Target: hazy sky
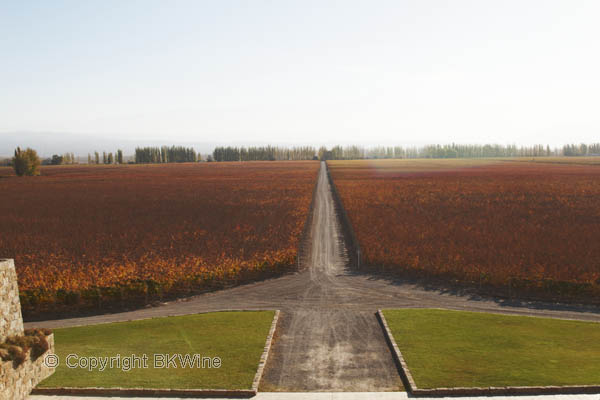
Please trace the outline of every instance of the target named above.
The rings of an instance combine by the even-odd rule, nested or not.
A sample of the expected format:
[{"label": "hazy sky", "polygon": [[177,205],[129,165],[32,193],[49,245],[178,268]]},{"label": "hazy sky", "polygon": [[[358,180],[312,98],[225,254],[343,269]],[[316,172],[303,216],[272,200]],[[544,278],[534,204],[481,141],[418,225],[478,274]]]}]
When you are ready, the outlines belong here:
[{"label": "hazy sky", "polygon": [[123,1],[1,1],[0,7],[0,136],[13,136],[18,132],[58,132],[133,140],[144,140],[235,143],[260,142],[285,143],[349,143],[370,144],[479,143],[485,142],[526,144],[600,141],[600,1],[480,1],[346,1],[255,1]]}]

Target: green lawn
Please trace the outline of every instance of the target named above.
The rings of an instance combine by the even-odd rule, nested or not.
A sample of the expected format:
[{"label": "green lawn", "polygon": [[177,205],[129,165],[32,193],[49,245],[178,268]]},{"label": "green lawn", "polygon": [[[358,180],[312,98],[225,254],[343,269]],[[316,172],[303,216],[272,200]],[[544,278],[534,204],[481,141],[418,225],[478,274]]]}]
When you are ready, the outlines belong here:
[{"label": "green lawn", "polygon": [[[128,322],[59,329],[54,330],[57,354],[60,358],[60,364],[55,373],[38,387],[122,387],[196,389],[250,389],[274,315],[273,311],[254,312],[221,312],[175,317],[170,317]],[[84,357],[94,356],[115,357],[120,353],[122,361],[124,357],[148,355],[147,368],[143,368],[142,359],[132,370],[124,371],[124,362],[118,367],[115,359],[112,370],[109,363],[101,373],[98,366],[91,372],[86,369],[66,367],[66,359],[69,354],[76,354],[79,358],[70,358],[71,364],[76,364]],[[221,358],[221,368],[209,368],[205,360],[204,368],[190,368],[188,364],[182,369],[180,359],[174,359],[178,368],[158,368],[161,359],[154,360],[154,354],[187,354]]]},{"label": "green lawn", "polygon": [[504,315],[431,309],[383,310],[385,317],[418,388],[453,387],[468,387],[600,384],[600,323]]}]

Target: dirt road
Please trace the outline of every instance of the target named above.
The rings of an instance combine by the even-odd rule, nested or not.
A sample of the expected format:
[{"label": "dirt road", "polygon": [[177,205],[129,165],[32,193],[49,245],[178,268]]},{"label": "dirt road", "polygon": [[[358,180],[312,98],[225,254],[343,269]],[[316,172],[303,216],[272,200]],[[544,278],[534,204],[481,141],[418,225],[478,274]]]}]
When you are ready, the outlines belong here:
[{"label": "dirt road", "polygon": [[344,391],[398,390],[402,385],[378,323],[372,311],[357,309],[348,305],[354,300],[357,293],[340,278],[346,275],[347,261],[324,165],[320,172],[315,198],[311,232],[310,260],[308,270],[302,276],[302,285],[297,287],[298,306],[286,313],[264,380],[263,389],[289,391],[295,390]]},{"label": "dirt road", "polygon": [[262,390],[293,391],[377,391],[396,390],[402,385],[374,314],[378,308],[430,307],[591,320],[600,321],[600,309],[546,303],[506,301],[499,299],[473,297],[424,289],[415,285],[383,277],[355,273],[348,265],[324,165],[322,165],[317,186],[310,236],[310,256],[300,272],[278,278],[201,295],[151,308],[123,313],[73,319],[28,323],[27,326],[62,327],[232,309],[281,309],[282,313],[277,338],[264,376]]}]

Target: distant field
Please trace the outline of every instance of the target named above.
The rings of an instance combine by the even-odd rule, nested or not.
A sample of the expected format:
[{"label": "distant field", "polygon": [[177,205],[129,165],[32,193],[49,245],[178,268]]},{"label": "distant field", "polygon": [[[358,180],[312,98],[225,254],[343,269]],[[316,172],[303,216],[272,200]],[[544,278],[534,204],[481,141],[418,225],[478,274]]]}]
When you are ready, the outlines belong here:
[{"label": "distant field", "polygon": [[600,324],[593,322],[558,320],[554,319],[432,309],[403,309],[399,310],[384,310],[384,315],[418,388],[461,387],[581,385],[600,385]]},{"label": "distant field", "polygon": [[18,178],[3,169],[0,180],[0,227],[0,257],[15,258],[24,311],[28,315],[41,312],[140,304],[167,296],[175,296],[198,290],[271,276],[295,264],[298,241],[306,219],[319,166],[318,162],[253,162],[249,163],[219,163],[119,166],[63,166],[42,168],[42,176]]},{"label": "distant field", "polygon": [[[181,389],[250,389],[264,348],[274,315],[273,311],[252,312],[223,312],[115,323],[58,329],[54,330],[56,353],[59,357],[60,363],[54,375],[44,381],[39,387],[77,387]],[[135,355],[141,360],[134,362],[121,360],[119,366],[114,359],[112,367],[107,363],[100,372],[101,366],[80,368],[80,360],[109,359],[118,355],[125,358]],[[218,357],[222,365],[205,363],[199,367],[192,361],[195,354],[212,359]],[[161,368],[165,358],[161,356],[155,359],[154,354],[181,355],[181,360],[175,357],[169,369]],[[67,365],[67,357],[71,354],[78,356],[69,359],[69,364],[79,366],[71,369]],[[141,359],[145,354],[148,358],[145,369]]]},{"label": "distant field", "polygon": [[360,243],[366,263],[373,269],[379,269],[403,276],[438,279],[450,283],[459,283],[505,295],[527,295],[555,300],[600,301],[600,248],[594,239],[600,237],[600,166],[590,166],[489,160],[382,160],[378,161],[334,161],[329,163],[333,179]]},{"label": "distant field", "polygon": [[524,162],[547,163],[569,164],[580,165],[600,165],[600,156],[590,157],[581,157],[533,157],[529,158],[525,157],[519,158],[511,158],[506,160]]}]

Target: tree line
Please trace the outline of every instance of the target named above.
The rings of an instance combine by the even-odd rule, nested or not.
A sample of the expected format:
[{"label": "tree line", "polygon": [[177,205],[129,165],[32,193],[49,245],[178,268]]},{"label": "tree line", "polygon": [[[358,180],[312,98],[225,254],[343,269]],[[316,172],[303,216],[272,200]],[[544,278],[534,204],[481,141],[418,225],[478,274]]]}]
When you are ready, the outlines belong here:
[{"label": "tree line", "polygon": [[135,163],[171,163],[194,162],[198,162],[198,157],[196,152],[192,147],[188,148],[181,146],[164,146],[160,147],[139,147],[135,149]]},{"label": "tree line", "polygon": [[314,147],[307,146],[303,147],[294,147],[290,148],[273,146],[251,147],[216,147],[212,154],[212,160],[217,161],[277,161],[300,160],[311,160],[316,159],[316,151]]},{"label": "tree line", "polygon": [[600,156],[600,143],[595,143],[588,145],[584,144],[574,145],[576,144],[567,145],[563,146],[563,150],[562,151],[564,156]]},{"label": "tree line", "polygon": [[[479,158],[502,157],[585,156],[600,156],[600,143],[585,144],[568,144],[558,148],[552,148],[548,145],[523,146],[490,144],[480,145],[463,145],[459,144],[441,145],[429,145],[420,147],[382,146],[368,148],[359,146],[335,146],[330,149],[322,146],[318,150],[310,146],[285,148],[273,146],[251,147],[216,147],[206,161],[265,161],[312,160],[393,159],[416,158]],[[73,153],[55,154],[51,157],[41,161],[35,150],[28,148],[23,150],[17,146],[13,158],[0,161],[0,165],[12,166],[18,175],[38,175],[40,164],[53,165],[75,164],[79,162]],[[174,146],[163,146],[161,147],[139,147],[135,149],[135,163],[176,163],[201,161],[201,156],[192,147]],[[93,156],[88,153],[88,164],[124,164],[123,152],[119,149],[114,153],[102,152],[102,160],[97,150]]]},{"label": "tree line", "polygon": [[89,152],[87,156],[87,160],[88,164],[124,164],[124,159],[122,150],[118,149],[114,154],[114,156],[112,152],[107,153],[105,150],[102,154],[102,159],[100,159],[100,153],[97,151],[95,151],[93,157]]},{"label": "tree line", "polygon": [[61,155],[56,154],[52,155],[52,157],[42,160],[42,165],[69,165],[78,163],[77,159],[72,151],[71,153],[65,153]]},{"label": "tree line", "polygon": [[492,144],[478,145],[453,144],[443,145],[429,145],[418,147],[388,146],[365,147],[359,146],[335,146],[329,149],[323,146],[317,150],[311,146],[290,148],[269,146],[259,147],[216,147],[207,161],[271,161],[294,160],[311,160],[315,159],[326,160],[382,159],[429,158],[478,158],[511,157],[586,156],[600,156],[600,143],[592,144],[566,145],[561,148],[552,148],[548,145],[521,146]]},{"label": "tree line", "polygon": [[357,146],[335,146],[330,149],[321,146],[318,151],[318,158],[322,160],[385,159],[426,158],[477,158],[510,157],[579,156],[600,156],[600,143],[593,144],[566,145],[561,148],[552,148],[548,145],[521,146],[492,144],[478,145],[463,145],[459,144],[441,145],[428,145],[420,147],[411,147],[393,146],[387,147],[381,146],[369,148]]}]

